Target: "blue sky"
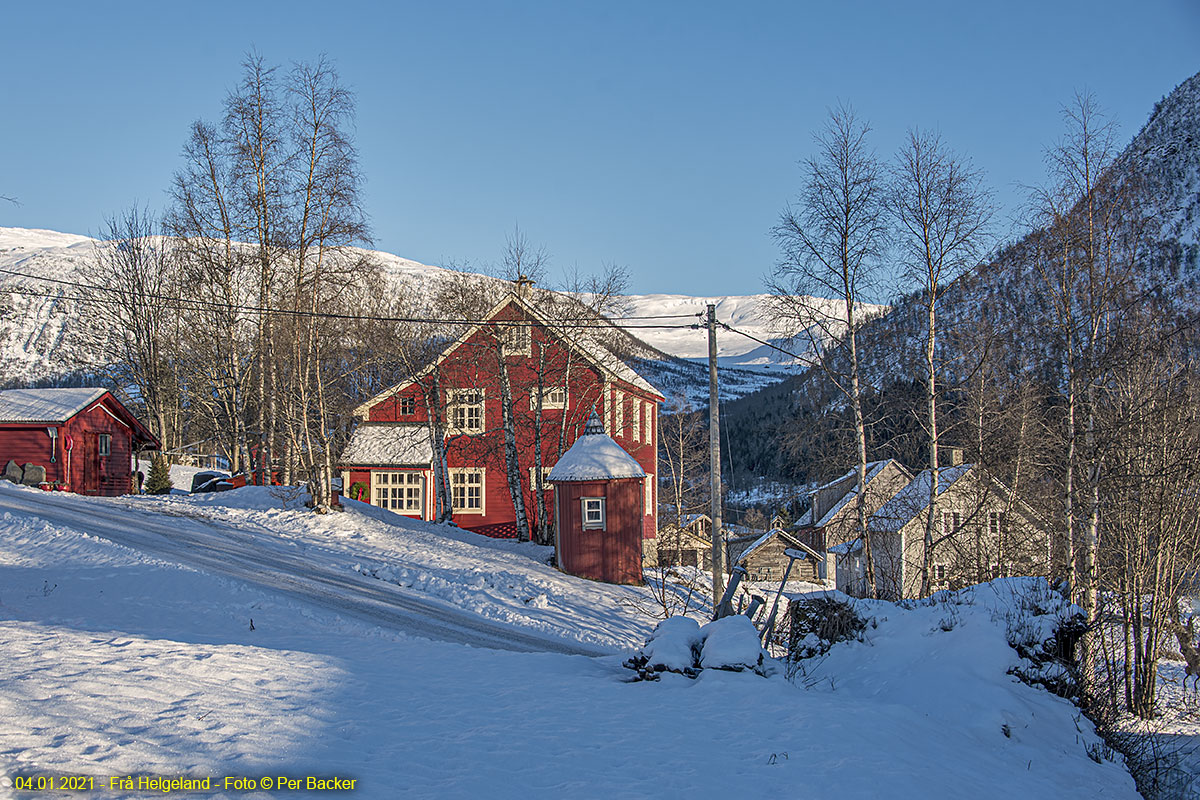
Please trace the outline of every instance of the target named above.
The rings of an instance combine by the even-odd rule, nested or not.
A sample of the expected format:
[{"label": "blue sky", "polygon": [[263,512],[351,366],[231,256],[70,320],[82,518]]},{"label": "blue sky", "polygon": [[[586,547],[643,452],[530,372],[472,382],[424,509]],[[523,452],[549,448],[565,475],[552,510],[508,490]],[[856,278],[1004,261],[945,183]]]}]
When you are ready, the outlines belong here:
[{"label": "blue sky", "polygon": [[327,53],[357,97],[357,139],[376,248],[428,263],[482,266],[496,260],[515,226],[552,256],[551,282],[568,269],[594,273],[610,262],[630,269],[633,291],[711,295],[756,293],[779,256],[768,232],[800,184],[799,167],[829,106],[847,100],[872,123],[878,152],[891,155],[910,126],[933,127],[984,171],[1001,204],[1004,232],[1015,233],[1023,188],[1043,181],[1043,150],[1062,133],[1058,109],[1080,89],[1091,90],[1131,139],[1161,97],[1200,68],[1200,4],[1190,0],[972,3],[966,2],[613,2],[266,3],[7,3],[3,10],[4,45],[0,53],[0,194],[17,198],[19,205],[0,202],[0,224],[96,234],[105,217],[137,201],[161,208],[192,120],[220,118],[222,99],[239,78],[241,60],[251,47],[280,65]]}]

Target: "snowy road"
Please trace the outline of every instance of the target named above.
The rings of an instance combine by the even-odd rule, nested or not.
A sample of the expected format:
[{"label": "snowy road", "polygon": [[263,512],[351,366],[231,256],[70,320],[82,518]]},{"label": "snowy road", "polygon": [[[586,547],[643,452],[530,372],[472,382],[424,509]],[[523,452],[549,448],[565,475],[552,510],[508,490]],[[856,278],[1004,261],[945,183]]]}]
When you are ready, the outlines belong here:
[{"label": "snowy road", "polygon": [[606,651],[582,644],[535,635],[464,612],[449,605],[404,594],[400,587],[359,576],[343,564],[321,562],[322,553],[295,543],[282,542],[265,531],[220,524],[210,520],[170,515],[116,504],[111,501],[66,495],[15,490],[0,488],[0,511],[34,517],[95,535],[161,559],[244,582],[326,610],[337,612],[381,627],[431,639],[520,652],[551,652],[585,655],[604,655]]}]

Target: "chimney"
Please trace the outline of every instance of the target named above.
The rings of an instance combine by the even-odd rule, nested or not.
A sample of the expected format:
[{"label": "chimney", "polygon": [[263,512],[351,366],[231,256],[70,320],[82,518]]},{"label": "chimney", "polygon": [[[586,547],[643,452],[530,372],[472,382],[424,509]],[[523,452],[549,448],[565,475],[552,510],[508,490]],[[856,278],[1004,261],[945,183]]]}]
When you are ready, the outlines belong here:
[{"label": "chimney", "polygon": [[518,298],[522,300],[527,300],[534,281],[524,274],[519,274],[517,280],[514,282],[516,287],[515,292]]},{"label": "chimney", "polygon": [[942,467],[949,467],[962,465],[964,458],[964,452],[962,447],[941,447],[939,450],[939,465]]}]

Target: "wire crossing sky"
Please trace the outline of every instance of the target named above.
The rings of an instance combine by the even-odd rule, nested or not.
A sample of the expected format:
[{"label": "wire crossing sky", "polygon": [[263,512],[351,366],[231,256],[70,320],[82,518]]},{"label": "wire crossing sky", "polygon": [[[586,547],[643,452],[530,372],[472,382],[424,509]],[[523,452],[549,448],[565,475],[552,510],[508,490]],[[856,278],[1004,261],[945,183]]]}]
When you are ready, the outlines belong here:
[{"label": "wire crossing sky", "polygon": [[480,269],[495,262],[516,228],[552,257],[547,289],[569,271],[596,273],[609,263],[630,269],[633,293],[755,294],[780,255],[768,232],[801,184],[799,161],[812,153],[811,133],[824,122],[827,107],[846,100],[874,126],[873,143],[882,156],[893,154],[910,126],[932,127],[985,172],[1001,206],[999,236],[1019,235],[1026,188],[1044,181],[1043,153],[1063,132],[1058,110],[1078,91],[1090,90],[1119,123],[1123,142],[1133,137],[1159,99],[1200,68],[1200,4],[1188,0],[975,3],[914,1],[909,3],[499,2],[387,3],[8,3],[1,18],[6,35],[0,78],[0,197],[0,224],[97,235],[105,218],[137,201],[161,209],[192,121],[220,119],[222,99],[239,80],[241,60],[251,48],[281,66],[327,54],[357,98],[357,143],[376,248],[424,263]]}]

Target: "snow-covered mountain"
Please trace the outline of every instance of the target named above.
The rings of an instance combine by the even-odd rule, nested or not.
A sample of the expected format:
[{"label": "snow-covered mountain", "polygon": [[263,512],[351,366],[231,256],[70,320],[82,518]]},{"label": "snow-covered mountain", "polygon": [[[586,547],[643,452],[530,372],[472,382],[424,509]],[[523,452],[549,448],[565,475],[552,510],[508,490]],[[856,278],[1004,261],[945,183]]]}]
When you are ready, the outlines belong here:
[{"label": "snow-covered mountain", "polygon": [[65,335],[71,325],[87,323],[78,304],[67,298],[73,278],[77,277],[93,253],[94,240],[84,236],[46,230],[0,227],[0,376],[10,381],[31,380],[56,377],[95,365],[95,355],[72,344]]},{"label": "snow-covered mountain", "polygon": [[[718,334],[718,361],[721,366],[778,374],[793,371],[802,366],[796,359],[779,351],[776,346],[805,357],[809,353],[797,351],[804,346],[781,335],[769,312],[772,296],[765,294],[702,297],[672,294],[628,295],[631,316],[660,316],[664,320],[678,321],[680,316],[693,315],[699,322],[705,317],[707,304],[714,304],[718,320],[734,330],[721,329]],[[640,337],[658,349],[678,357],[706,361],[708,354],[707,335],[692,330],[639,330]],[[865,304],[861,308],[869,316],[877,315],[885,307]],[[832,313],[841,305],[838,300],[819,301]]]},{"label": "snow-covered mountain", "polygon": [[[718,319],[748,337],[722,329],[718,335],[718,358],[725,371],[723,395],[739,397],[782,378],[798,369],[795,359],[756,340],[782,344],[772,329],[767,309],[767,294],[716,297],[652,294],[627,296],[629,355],[650,380],[669,394],[682,394],[699,403],[707,394],[707,332],[700,324],[708,303],[716,304]],[[70,297],[98,241],[85,236],[38,229],[0,228],[0,375],[15,382],[52,378],[97,366],[98,355],[77,344],[67,334],[72,327],[89,325],[86,310]],[[391,280],[408,292],[432,293],[437,284],[453,275],[452,271],[380,252],[370,254]],[[698,327],[685,327],[691,316]],[[655,323],[674,326],[655,329]]]}]

